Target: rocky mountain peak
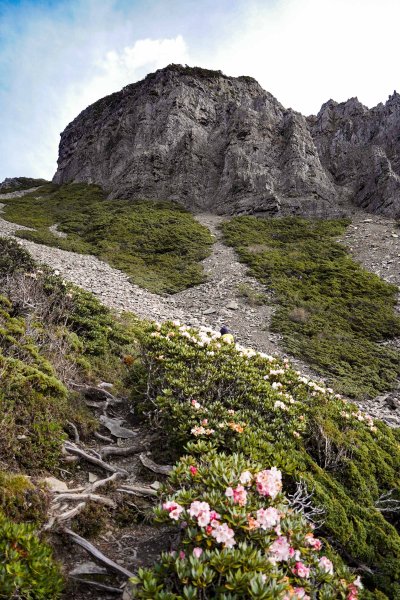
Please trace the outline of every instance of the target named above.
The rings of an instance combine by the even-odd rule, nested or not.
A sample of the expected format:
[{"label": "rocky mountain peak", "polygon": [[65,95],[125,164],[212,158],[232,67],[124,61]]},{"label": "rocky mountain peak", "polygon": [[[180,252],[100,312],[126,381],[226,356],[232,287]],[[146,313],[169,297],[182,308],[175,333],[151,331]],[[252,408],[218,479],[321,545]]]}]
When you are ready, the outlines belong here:
[{"label": "rocky mountain peak", "polygon": [[368,109],[356,97],[341,103],[330,100],[323,105],[317,116],[306,118],[291,109],[286,109],[251,77],[230,77],[218,71],[172,64],[117,92],[98,101],[83,111],[62,133],[55,182],[83,181],[101,184],[111,197],[162,199],[176,200],[188,208],[219,213],[298,214],[313,216],[335,216],[343,212],[342,204],[351,200],[369,209],[393,215],[400,212],[400,202],[397,189],[399,174],[399,137],[400,117],[397,110],[399,96],[395,91],[382,110]]}]

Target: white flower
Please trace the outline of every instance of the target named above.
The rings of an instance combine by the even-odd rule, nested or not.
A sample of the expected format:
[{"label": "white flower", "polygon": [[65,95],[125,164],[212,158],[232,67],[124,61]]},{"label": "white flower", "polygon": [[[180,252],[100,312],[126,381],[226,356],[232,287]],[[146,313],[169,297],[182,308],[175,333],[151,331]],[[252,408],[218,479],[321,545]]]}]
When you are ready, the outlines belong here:
[{"label": "white flower", "polygon": [[233,547],[236,543],[234,539],[234,531],[225,523],[217,526],[212,532],[211,535],[215,538],[218,543],[223,543],[225,548],[229,548]]},{"label": "white flower", "polygon": [[246,485],[250,483],[251,483],[253,477],[250,471],[244,471],[240,476],[239,480],[241,484]]}]

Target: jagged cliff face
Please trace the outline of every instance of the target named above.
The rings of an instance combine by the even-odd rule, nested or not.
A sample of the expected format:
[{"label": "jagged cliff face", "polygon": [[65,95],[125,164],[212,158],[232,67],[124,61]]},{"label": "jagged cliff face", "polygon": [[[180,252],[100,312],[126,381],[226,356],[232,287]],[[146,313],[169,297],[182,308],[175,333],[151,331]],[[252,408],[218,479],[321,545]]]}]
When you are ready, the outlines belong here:
[{"label": "jagged cliff face", "polygon": [[347,188],[353,201],[367,210],[393,216],[400,216],[400,95],[395,92],[385,104],[381,104],[370,110],[354,98],[340,104],[330,101],[323,105],[317,117],[310,117],[308,121],[322,164],[334,177],[336,183]]},{"label": "jagged cliff face", "polygon": [[[308,119],[290,109],[286,109],[270,94],[264,91],[254,79],[246,77],[232,78],[217,72],[171,65],[122,90],[97,102],[85,110],[66,128],[61,137],[58,166],[54,181],[58,183],[81,181],[101,184],[114,197],[138,199],[147,198],[177,200],[188,208],[223,213],[300,214],[318,216],[341,215],[343,202],[357,193],[356,201],[378,209],[376,196],[361,202],[359,170],[371,174],[371,169],[364,166],[364,156],[374,163],[375,173],[381,173],[375,193],[386,197],[380,209],[394,215],[399,168],[399,152],[395,165],[387,153],[393,145],[391,132],[400,124],[399,113],[390,113],[390,107],[382,107],[381,130],[375,141],[379,150],[373,151],[370,144],[363,150],[365,116],[372,112],[358,104],[354,111],[343,105],[328,103],[317,116]],[[358,114],[353,128],[358,135],[357,148],[351,141],[355,136],[348,133],[348,112]],[[366,184],[363,199],[369,195],[371,186]],[[349,160],[344,159],[342,147],[349,153]]]}]

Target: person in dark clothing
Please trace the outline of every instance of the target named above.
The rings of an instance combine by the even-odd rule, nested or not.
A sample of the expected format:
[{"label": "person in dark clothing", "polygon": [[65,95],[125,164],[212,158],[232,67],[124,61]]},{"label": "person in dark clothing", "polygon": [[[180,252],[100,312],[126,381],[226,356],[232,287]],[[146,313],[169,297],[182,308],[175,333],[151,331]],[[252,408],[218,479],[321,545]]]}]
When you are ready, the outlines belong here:
[{"label": "person in dark clothing", "polygon": [[226,343],[230,344],[234,343],[234,336],[233,336],[228,328],[229,327],[224,326],[220,328],[221,340],[225,342]]}]

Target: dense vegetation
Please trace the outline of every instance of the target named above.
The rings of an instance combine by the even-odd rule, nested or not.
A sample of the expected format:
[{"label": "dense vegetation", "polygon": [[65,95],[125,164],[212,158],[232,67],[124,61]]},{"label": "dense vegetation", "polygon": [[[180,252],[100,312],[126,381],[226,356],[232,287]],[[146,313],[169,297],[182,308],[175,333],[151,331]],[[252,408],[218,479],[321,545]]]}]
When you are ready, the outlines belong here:
[{"label": "dense vegetation", "polygon": [[391,387],[400,373],[400,357],[399,352],[382,343],[400,335],[400,318],[394,311],[398,289],[363,269],[352,260],[346,249],[334,240],[345,230],[347,222],[343,220],[329,221],[309,221],[298,218],[288,218],[269,220],[250,217],[238,217],[223,225],[224,240],[236,249],[242,261],[249,265],[252,274],[273,289],[277,304],[271,328],[281,333],[287,350],[311,365],[316,371],[330,377],[337,390],[353,397],[372,396]]},{"label": "dense vegetation", "polygon": [[178,454],[184,444],[194,440],[201,440],[200,452],[204,457],[210,452],[239,453],[262,468],[276,467],[282,471],[288,492],[296,492],[296,482],[302,481],[308,491],[313,494],[313,505],[321,507],[324,512],[319,532],[348,563],[359,568],[365,582],[371,590],[382,590],[371,597],[380,598],[395,598],[400,596],[400,543],[398,513],[391,513],[391,501],[400,499],[400,486],[398,474],[400,469],[400,433],[362,413],[353,405],[293,370],[288,364],[250,350],[222,343],[216,335],[208,331],[196,332],[185,327],[168,324],[162,326],[152,325],[137,332],[141,344],[143,363],[134,365],[131,376],[137,402],[144,401],[144,413],[152,409],[156,420],[169,434],[169,443],[174,444]]},{"label": "dense vegetation", "polygon": [[121,354],[130,348],[130,340],[122,327],[93,296],[65,283],[44,268],[39,268],[26,251],[13,241],[0,238],[0,503],[0,598],[20,598],[24,600],[52,600],[58,597],[62,585],[58,568],[52,560],[50,549],[34,534],[33,527],[45,521],[49,502],[47,490],[33,479],[26,479],[25,474],[33,476],[48,472],[57,472],[60,463],[62,443],[66,436],[66,427],[69,420],[76,423],[83,438],[93,428],[93,420],[86,408],[65,385],[71,380],[89,380],[99,372],[105,375],[111,371],[115,381],[121,369]]},{"label": "dense vegetation", "polygon": [[[176,555],[164,555],[154,569],[138,571],[136,597],[166,600],[212,597],[229,600],[247,597],[267,600],[344,599],[384,600],[400,597],[400,521],[396,507],[400,501],[400,433],[373,419],[325,387],[294,371],[289,363],[221,340],[219,334],[205,329],[196,330],[177,324],[149,324],[130,319],[120,322],[92,296],[68,284],[34,261],[13,241],[0,239],[0,538],[0,556],[6,568],[0,568],[0,585],[25,600],[54,600],[59,597],[60,576],[46,544],[36,536],[32,528],[45,521],[49,498],[45,488],[23,476],[55,471],[59,463],[62,442],[67,434],[67,421],[75,422],[83,440],[91,431],[94,424],[76,394],[69,391],[69,381],[88,381],[100,377],[130,390],[134,412],[160,431],[163,458],[180,459],[161,493],[162,504],[155,513],[158,520],[179,526]],[[367,589],[363,592],[355,575],[360,575]]]},{"label": "dense vegetation", "polygon": [[[34,231],[22,231],[18,233],[19,237],[67,250],[95,255],[113,266],[126,272],[134,283],[158,293],[173,293],[202,282],[204,278],[202,267],[199,262],[209,254],[212,239],[208,230],[194,220],[193,216],[177,204],[169,202],[134,202],[118,200],[107,201],[102,190],[95,185],[73,184],[61,186],[50,184],[42,187],[40,191],[7,201],[4,213],[6,219],[34,229]],[[57,223],[59,231],[67,234],[67,238],[62,238],[51,232],[48,227]]]}]

